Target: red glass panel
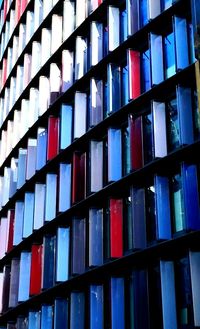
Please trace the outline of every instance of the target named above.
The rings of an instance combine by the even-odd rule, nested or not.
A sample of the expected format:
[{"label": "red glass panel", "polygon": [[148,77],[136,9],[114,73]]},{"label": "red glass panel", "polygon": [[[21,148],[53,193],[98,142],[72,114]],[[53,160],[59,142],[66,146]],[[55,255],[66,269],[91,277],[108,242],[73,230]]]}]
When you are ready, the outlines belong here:
[{"label": "red glass panel", "polygon": [[41,245],[32,245],[31,266],[30,285],[30,295],[32,295],[39,294],[41,291],[41,285],[42,267],[42,254],[43,246]]},{"label": "red glass panel", "polygon": [[47,156],[47,160],[51,160],[53,158],[58,154],[59,150],[59,118],[58,118],[51,116],[50,116],[48,120],[48,137]]},{"label": "red glass panel", "polygon": [[131,114],[129,118],[130,136],[130,152],[131,164],[131,168],[132,170],[136,170],[142,167],[143,165],[143,160],[142,141],[142,117],[134,118],[133,117]]},{"label": "red glass panel", "polygon": [[110,256],[115,258],[116,257],[122,257],[123,255],[123,203],[122,199],[111,199],[110,202],[110,251]]}]

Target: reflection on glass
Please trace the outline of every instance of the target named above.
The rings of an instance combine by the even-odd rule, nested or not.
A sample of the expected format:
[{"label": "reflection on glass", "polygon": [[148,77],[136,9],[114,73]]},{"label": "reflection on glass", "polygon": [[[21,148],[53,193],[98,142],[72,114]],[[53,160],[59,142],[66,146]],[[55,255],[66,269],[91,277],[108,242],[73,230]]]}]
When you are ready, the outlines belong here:
[{"label": "reflection on glass", "polygon": [[122,141],[123,165],[123,175],[128,175],[126,174],[130,173],[130,136],[129,127],[125,127],[122,132]]},{"label": "reflection on glass", "polygon": [[143,117],[143,144],[144,158],[144,162],[147,163],[151,161],[152,161],[153,155],[152,135],[152,131],[153,127],[152,126],[153,122],[152,113],[149,113]]},{"label": "reflection on glass", "polygon": [[178,232],[184,229],[184,217],[183,198],[183,194],[182,185],[181,176],[182,175],[178,174],[172,177],[172,204],[173,220],[173,224],[174,232]]},{"label": "reflection on glass", "polygon": [[149,90],[151,86],[150,83],[151,79],[150,72],[150,51],[149,49],[142,53],[142,92],[145,92]]},{"label": "reflection on glass", "polygon": [[152,242],[156,240],[156,220],[155,201],[155,190],[154,186],[151,186],[146,189],[146,200],[145,198],[146,204],[146,222],[147,236],[147,240],[148,242]]},{"label": "reflection on glass", "polygon": [[131,207],[131,198],[130,196],[126,198],[125,199],[123,205],[124,217],[123,215],[124,221],[124,248],[127,252],[128,251],[133,249],[133,225]]},{"label": "reflection on glass", "polygon": [[141,26],[139,27],[142,27],[148,23],[148,0],[140,0],[140,22]]},{"label": "reflection on glass", "polygon": [[167,103],[167,107],[168,125],[168,145],[169,151],[172,151],[178,147],[179,147],[180,143],[180,132],[178,118],[177,104],[177,100],[175,99],[173,99]]},{"label": "reflection on glass", "polygon": [[176,289],[177,311],[178,321],[178,325],[182,328],[192,328],[194,324],[193,325],[192,304],[191,282],[190,275],[190,271],[188,257],[186,257],[177,261],[175,265],[175,269]]},{"label": "reflection on glass", "polygon": [[200,137],[200,111],[198,101],[198,96],[196,90],[193,95],[193,103],[194,119],[194,133],[195,139],[199,139]]},{"label": "reflection on glass", "polygon": [[167,35],[164,39],[164,50],[165,68],[165,78],[169,78],[170,77],[176,73],[175,68],[175,56],[174,39],[174,33],[172,32],[171,34]]},{"label": "reflection on glass", "polygon": [[122,93],[121,97],[122,97],[121,101],[121,105],[123,106],[127,104],[129,99],[129,88],[128,71],[128,67],[127,65],[121,68],[123,69],[121,71],[122,77],[121,76],[122,81],[122,89],[121,93]]}]

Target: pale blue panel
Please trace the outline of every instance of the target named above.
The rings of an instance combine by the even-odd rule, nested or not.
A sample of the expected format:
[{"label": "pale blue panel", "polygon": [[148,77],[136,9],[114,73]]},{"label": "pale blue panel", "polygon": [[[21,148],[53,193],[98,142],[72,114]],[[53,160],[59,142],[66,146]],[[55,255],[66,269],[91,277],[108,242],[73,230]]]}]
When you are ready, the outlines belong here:
[{"label": "pale blue panel", "polygon": [[56,281],[58,282],[68,280],[69,274],[69,254],[70,234],[70,229],[68,228],[58,228],[57,233],[57,240],[56,259]]},{"label": "pale blue panel", "polygon": [[55,218],[56,216],[56,203],[57,197],[56,199],[57,185],[57,175],[55,174],[47,174],[46,177],[46,189],[45,208],[45,221],[49,221]]},{"label": "pale blue panel", "polygon": [[19,283],[18,300],[19,302],[26,301],[29,297],[30,278],[31,257],[31,252],[23,252],[21,253],[20,262],[20,266]]},{"label": "pale blue panel", "polygon": [[160,261],[160,265],[161,285],[162,302],[163,320],[163,328],[166,329],[177,329],[178,327],[177,323],[176,306],[175,286],[174,269],[174,265],[172,261]]},{"label": "pale blue panel", "polygon": [[60,164],[59,181],[59,200],[58,211],[61,212],[65,211],[70,208],[71,202],[71,164],[66,164],[62,163]]},{"label": "pale blue panel", "polygon": [[28,320],[28,329],[40,329],[40,312],[32,311],[30,313],[29,311]]},{"label": "pale blue panel", "polygon": [[19,244],[22,240],[23,225],[24,209],[24,202],[17,201],[15,204],[15,212],[14,227],[13,244],[15,246]]},{"label": "pale blue panel", "polygon": [[24,213],[23,230],[23,238],[25,238],[32,234],[33,230],[33,224],[34,206],[34,193],[27,192],[26,194],[25,192],[24,207]]},{"label": "pale blue panel", "polygon": [[42,305],[41,310],[41,328],[39,329],[52,329],[53,321],[53,307],[50,305]]},{"label": "pale blue panel", "polygon": [[160,35],[156,35],[152,33],[150,33],[150,37],[151,53],[151,60],[152,80],[152,85],[156,85],[162,82],[164,78],[164,74],[163,55],[163,51],[162,36]]},{"label": "pale blue panel", "polygon": [[36,164],[36,170],[40,170],[46,163],[46,159],[47,145],[47,130],[44,128],[40,128],[38,129],[37,142],[37,147]]},{"label": "pale blue panel", "polygon": [[119,180],[122,176],[122,154],[121,135],[121,130],[119,129],[109,128],[108,131],[108,180],[109,182]]},{"label": "pale blue panel", "polygon": [[174,20],[175,40],[176,60],[177,71],[178,70],[183,69],[189,65],[189,55],[188,40],[187,27],[187,23],[186,19],[174,16]]},{"label": "pale blue panel", "polygon": [[21,149],[19,150],[18,171],[17,188],[17,189],[21,188],[24,184],[25,182],[26,166],[27,150],[23,149]]},{"label": "pale blue panel", "polygon": [[72,140],[72,106],[66,104],[62,104],[61,108],[60,121],[60,149],[64,149],[71,144]]}]

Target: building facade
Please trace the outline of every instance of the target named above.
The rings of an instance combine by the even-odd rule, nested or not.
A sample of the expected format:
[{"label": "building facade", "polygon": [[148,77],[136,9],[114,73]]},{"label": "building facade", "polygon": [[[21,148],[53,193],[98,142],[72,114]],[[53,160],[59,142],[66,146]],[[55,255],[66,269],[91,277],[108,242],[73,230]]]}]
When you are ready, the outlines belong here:
[{"label": "building facade", "polygon": [[200,178],[199,154],[200,138],[200,73],[199,69],[200,39],[200,0],[5,0],[1,2],[0,35],[0,329],[191,329],[200,327],[200,200],[199,196]]}]

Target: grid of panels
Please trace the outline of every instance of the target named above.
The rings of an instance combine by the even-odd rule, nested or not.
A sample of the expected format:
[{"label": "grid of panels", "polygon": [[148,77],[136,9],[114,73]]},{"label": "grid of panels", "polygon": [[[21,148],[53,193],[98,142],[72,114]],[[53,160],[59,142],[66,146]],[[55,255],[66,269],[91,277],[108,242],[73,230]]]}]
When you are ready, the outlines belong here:
[{"label": "grid of panels", "polygon": [[200,323],[199,312],[198,275],[200,268],[200,254],[198,246],[200,222],[199,189],[199,167],[198,156],[200,127],[198,90],[195,79],[198,71],[194,46],[194,18],[189,1],[144,0],[140,1],[79,0],[51,1],[16,1],[3,1],[1,7],[0,62],[0,219],[0,323],[3,328],[82,328],[101,329],[109,327],[113,329],[132,328],[185,328],[198,327]]}]

